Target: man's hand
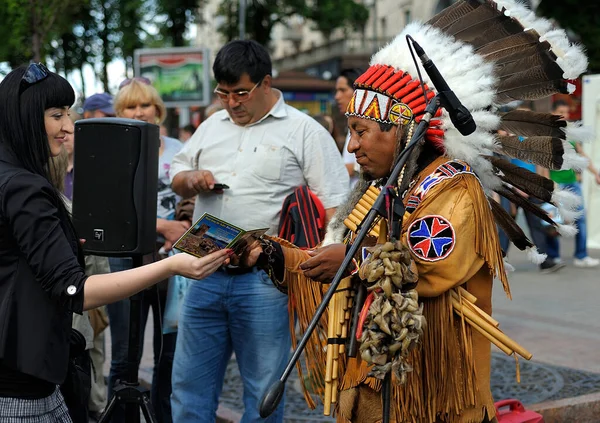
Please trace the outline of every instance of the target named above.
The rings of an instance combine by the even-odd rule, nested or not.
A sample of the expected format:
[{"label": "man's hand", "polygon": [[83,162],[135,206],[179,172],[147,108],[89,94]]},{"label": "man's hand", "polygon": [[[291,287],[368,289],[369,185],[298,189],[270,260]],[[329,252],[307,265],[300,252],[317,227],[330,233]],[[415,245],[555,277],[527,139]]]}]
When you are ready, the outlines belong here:
[{"label": "man's hand", "polygon": [[596,173],[595,176],[595,183],[598,185],[600,185],[600,173]]},{"label": "man's hand", "polygon": [[187,177],[187,188],[191,190],[196,193],[202,192],[206,192],[211,191],[214,187],[215,181],[212,172],[205,170],[192,171]]},{"label": "man's hand", "polygon": [[346,252],[346,244],[333,244],[318,249],[314,251],[309,251],[309,255],[313,257],[300,265],[300,269],[304,271],[304,275],[316,281],[324,283],[330,283],[336,274],[344,259]]},{"label": "man's hand", "polygon": [[241,252],[239,256],[234,253],[231,257],[231,264],[236,266],[247,267],[251,267],[255,266],[260,256],[263,251],[262,247],[259,241],[254,239],[249,243],[243,239],[240,244],[236,249],[236,251]]},{"label": "man's hand", "polygon": [[190,222],[186,220],[182,221],[177,221],[162,219],[157,219],[157,231],[165,238],[164,251],[170,251],[173,245],[191,226]]}]

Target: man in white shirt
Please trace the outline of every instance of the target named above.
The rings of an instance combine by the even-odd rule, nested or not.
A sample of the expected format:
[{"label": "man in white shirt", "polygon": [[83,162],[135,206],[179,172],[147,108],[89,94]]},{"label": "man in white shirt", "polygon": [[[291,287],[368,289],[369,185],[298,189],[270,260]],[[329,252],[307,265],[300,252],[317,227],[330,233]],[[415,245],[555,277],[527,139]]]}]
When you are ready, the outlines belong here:
[{"label": "man in white shirt", "polygon": [[[306,185],[322,200],[328,217],[332,216],[336,207],[344,202],[348,193],[348,176],[334,141],[326,130],[310,117],[285,104],[282,93],[272,88],[271,63],[268,53],[261,45],[253,41],[233,41],[224,46],[216,56],[213,69],[218,85],[215,91],[225,108],[204,121],[171,164],[172,189],[184,197],[197,196],[193,220],[207,212],[244,229],[269,228],[268,234],[275,234],[283,201],[297,186]],[[283,405],[266,421],[258,416],[258,402],[269,385],[278,378],[285,367],[290,349],[287,297],[276,289],[264,270],[229,268],[216,272],[213,276],[191,285],[182,307],[173,373],[173,393],[172,398],[173,420],[177,422],[214,422],[226,366],[231,355],[235,352],[244,385],[244,421],[283,422]],[[224,184],[229,187],[221,190],[218,184]]]}]

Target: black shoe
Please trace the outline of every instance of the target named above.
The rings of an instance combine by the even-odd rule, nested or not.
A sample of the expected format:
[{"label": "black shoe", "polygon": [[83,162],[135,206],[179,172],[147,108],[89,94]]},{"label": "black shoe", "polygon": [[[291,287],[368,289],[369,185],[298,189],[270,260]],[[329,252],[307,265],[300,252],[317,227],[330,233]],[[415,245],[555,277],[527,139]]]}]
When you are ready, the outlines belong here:
[{"label": "black shoe", "polygon": [[545,274],[554,272],[564,267],[565,267],[565,265],[562,261],[549,258],[546,258],[545,261],[540,264],[540,269],[541,273],[545,273]]}]

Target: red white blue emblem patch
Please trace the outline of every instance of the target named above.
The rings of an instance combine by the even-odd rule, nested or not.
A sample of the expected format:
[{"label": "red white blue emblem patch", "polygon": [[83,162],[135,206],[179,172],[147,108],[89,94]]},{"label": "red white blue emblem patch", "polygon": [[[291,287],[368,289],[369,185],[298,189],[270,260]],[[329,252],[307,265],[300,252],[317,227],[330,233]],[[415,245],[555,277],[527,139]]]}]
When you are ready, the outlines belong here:
[{"label": "red white blue emblem patch", "polygon": [[442,216],[434,215],[429,215],[415,221],[409,226],[407,239],[409,247],[414,254],[419,258],[423,260],[432,262],[444,259],[452,252],[455,244],[455,233],[451,223]]}]

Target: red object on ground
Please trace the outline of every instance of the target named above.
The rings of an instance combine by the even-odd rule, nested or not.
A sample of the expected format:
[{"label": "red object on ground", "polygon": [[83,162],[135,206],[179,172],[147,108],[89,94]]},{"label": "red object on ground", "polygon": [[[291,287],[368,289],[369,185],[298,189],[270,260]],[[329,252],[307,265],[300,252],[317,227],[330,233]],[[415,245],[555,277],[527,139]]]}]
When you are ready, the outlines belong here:
[{"label": "red object on ground", "polygon": [[526,409],[520,401],[516,399],[506,399],[495,403],[496,413],[496,417],[499,423],[544,423],[543,417],[538,413]]}]

